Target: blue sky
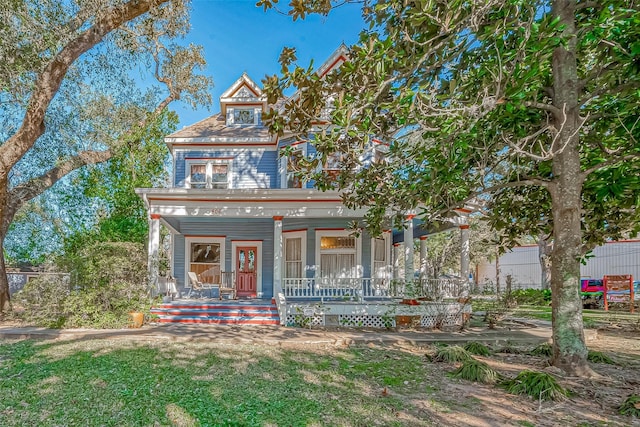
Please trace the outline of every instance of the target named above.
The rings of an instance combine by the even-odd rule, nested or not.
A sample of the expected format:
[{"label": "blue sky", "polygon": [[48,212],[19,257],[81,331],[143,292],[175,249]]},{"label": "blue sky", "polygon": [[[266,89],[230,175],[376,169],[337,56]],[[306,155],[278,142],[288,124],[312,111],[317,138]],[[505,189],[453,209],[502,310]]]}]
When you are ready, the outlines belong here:
[{"label": "blue sky", "polygon": [[[255,6],[256,0],[192,0],[191,31],[184,42],[202,45],[208,66],[206,73],[213,77],[215,87],[212,91],[213,105],[195,111],[185,104],[175,103],[171,106],[180,116],[179,129],[219,112],[219,97],[244,71],[259,84],[265,75],[279,73],[280,67],[277,61],[282,48],[286,46],[297,48],[297,55],[300,64],[306,66],[312,58],[316,67],[322,64],[342,42],[349,45],[357,42],[359,33],[364,27],[359,4],[342,6],[334,10],[326,17],[312,15],[303,20],[293,21],[291,17],[280,14],[273,9],[266,12]],[[283,9],[290,0],[281,0]]]}]

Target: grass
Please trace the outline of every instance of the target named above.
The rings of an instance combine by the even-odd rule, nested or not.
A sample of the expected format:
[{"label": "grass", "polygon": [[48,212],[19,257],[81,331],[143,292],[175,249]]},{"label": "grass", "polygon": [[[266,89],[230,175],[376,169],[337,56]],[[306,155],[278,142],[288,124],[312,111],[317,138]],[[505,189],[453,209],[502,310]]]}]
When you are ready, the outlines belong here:
[{"label": "grass", "polygon": [[530,351],[529,354],[534,356],[545,357],[551,357],[553,354],[553,349],[551,344],[547,343],[542,343],[537,346]]},{"label": "grass", "polygon": [[487,384],[494,384],[501,380],[501,377],[499,373],[491,368],[486,363],[472,359],[466,361],[457,369],[451,373],[451,377],[462,379],[469,381]]},{"label": "grass", "polygon": [[615,361],[610,357],[606,354],[602,352],[589,350],[587,358],[589,362],[596,363],[601,363],[614,365]]},{"label": "grass", "polygon": [[76,425],[88,426],[145,425],[220,425],[225,426],[310,425],[403,425],[395,414],[412,409],[393,392],[382,398],[379,393],[385,388],[415,392],[423,388],[429,376],[424,359],[417,355],[403,351],[363,348],[314,351],[280,349],[271,347],[173,342],[140,342],[125,340],[104,339],[72,342],[36,342],[32,341],[0,342],[0,426],[37,426]]},{"label": "grass", "polygon": [[448,346],[442,347],[437,348],[436,353],[433,360],[437,362],[446,362],[450,363],[455,362],[463,362],[473,359],[470,353],[462,347],[457,345],[452,346]]},{"label": "grass", "polygon": [[482,356],[490,356],[492,353],[491,349],[484,344],[479,342],[472,341],[465,344],[463,348],[472,354]]},{"label": "grass", "polygon": [[564,398],[568,395],[568,391],[558,384],[555,378],[549,374],[544,372],[537,372],[525,370],[519,373],[516,378],[504,381],[502,384],[506,391],[513,394],[523,394],[542,401],[555,400],[560,400]]},{"label": "grass", "polygon": [[627,397],[619,407],[618,412],[622,415],[624,415],[636,417],[640,417],[640,395],[632,394]]}]

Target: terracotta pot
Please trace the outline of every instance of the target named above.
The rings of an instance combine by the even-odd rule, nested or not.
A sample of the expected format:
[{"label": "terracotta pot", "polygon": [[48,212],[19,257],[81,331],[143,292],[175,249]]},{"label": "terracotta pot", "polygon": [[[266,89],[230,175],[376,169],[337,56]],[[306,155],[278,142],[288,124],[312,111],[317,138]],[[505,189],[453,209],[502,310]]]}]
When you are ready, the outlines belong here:
[{"label": "terracotta pot", "polygon": [[133,328],[141,328],[144,322],[144,313],[140,312],[130,312],[129,315],[131,322],[130,327]]},{"label": "terracotta pot", "polygon": [[420,303],[415,299],[403,299],[401,302],[401,304],[408,305],[412,305],[412,306],[416,305],[420,305]]},{"label": "terracotta pot", "polygon": [[403,315],[397,315],[396,318],[396,326],[407,326],[411,325],[413,320],[413,316]]}]

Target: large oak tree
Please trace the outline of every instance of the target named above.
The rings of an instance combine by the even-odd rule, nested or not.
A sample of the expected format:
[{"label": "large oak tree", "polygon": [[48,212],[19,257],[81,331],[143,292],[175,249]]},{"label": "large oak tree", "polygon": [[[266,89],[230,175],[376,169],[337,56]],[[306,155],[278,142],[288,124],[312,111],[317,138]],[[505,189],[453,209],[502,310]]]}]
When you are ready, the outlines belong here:
[{"label": "large oak tree", "polygon": [[[508,227],[521,219],[526,223],[521,231],[537,236],[548,230],[552,235],[551,273],[554,364],[572,374],[587,375],[591,372],[587,364],[580,298],[580,260],[585,251],[608,236],[619,236],[633,228],[640,199],[640,91],[640,7],[635,0],[590,1],[586,0],[393,0],[364,2],[363,12],[371,28],[362,34],[360,43],[350,49],[350,60],[339,71],[322,79],[309,67],[294,66],[295,50],[285,49],[282,54],[283,76],[269,76],[264,83],[270,102],[275,102],[289,86],[299,88],[298,95],[267,118],[273,131],[281,133],[288,129],[304,137],[312,127],[318,155],[307,160],[310,175],[323,187],[330,184],[316,169],[332,153],[341,152],[343,171],[337,182],[348,206],[368,206],[367,224],[376,229],[390,208],[400,214],[420,207],[425,220],[438,219],[473,199],[493,200],[495,209],[517,212],[522,201],[529,210],[497,225]],[[390,143],[387,161],[360,168],[375,137]],[[336,3],[328,1],[295,1],[290,12],[296,18],[307,12],[328,13]],[[332,125],[321,125],[329,107]],[[274,2],[263,0],[259,4],[270,8]]]},{"label": "large oak tree", "polygon": [[[198,46],[180,46],[174,41],[188,31],[188,0],[75,0],[62,2],[55,0],[10,0],[0,11],[0,104],[3,126],[0,149],[0,251],[12,220],[22,206],[80,167],[104,162],[139,142],[140,131],[161,114],[172,101],[182,99],[194,105],[208,102],[209,79],[196,73],[205,64]],[[135,88],[137,83],[132,74],[141,69],[149,69],[149,73],[162,86],[150,88],[143,94]],[[0,256],[0,311],[4,309],[9,297],[4,256]]]}]

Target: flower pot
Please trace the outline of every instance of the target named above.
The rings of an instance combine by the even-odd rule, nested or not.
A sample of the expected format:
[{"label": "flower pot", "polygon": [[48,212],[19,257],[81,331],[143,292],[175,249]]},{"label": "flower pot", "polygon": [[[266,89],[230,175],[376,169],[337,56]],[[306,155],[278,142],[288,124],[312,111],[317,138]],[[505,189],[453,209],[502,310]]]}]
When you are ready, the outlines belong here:
[{"label": "flower pot", "polygon": [[420,303],[415,299],[403,299],[400,304],[408,305],[412,305],[412,306],[416,305],[420,305]]},{"label": "flower pot", "polygon": [[129,315],[131,323],[130,322],[130,327],[133,328],[141,328],[144,322],[144,313],[140,312],[130,312]]},{"label": "flower pot", "polygon": [[396,326],[400,327],[403,326],[407,326],[411,325],[413,320],[413,316],[403,315],[397,315],[396,318]]}]

